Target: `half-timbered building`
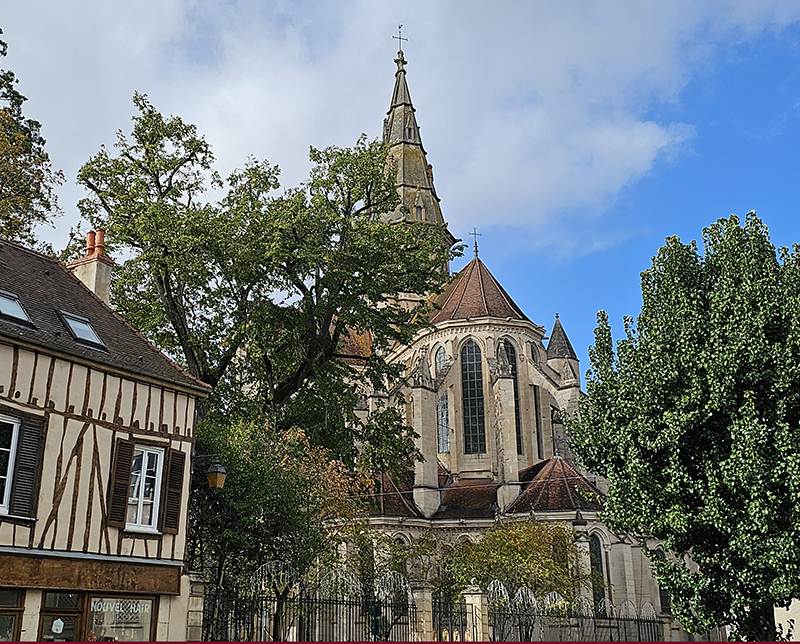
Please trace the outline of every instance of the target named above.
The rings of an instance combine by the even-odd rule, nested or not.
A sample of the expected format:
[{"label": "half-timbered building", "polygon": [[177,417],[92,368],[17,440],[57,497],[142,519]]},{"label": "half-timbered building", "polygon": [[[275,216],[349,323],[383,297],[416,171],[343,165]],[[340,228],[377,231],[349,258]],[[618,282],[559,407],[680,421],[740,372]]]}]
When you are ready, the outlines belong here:
[{"label": "half-timbered building", "polygon": [[196,405],[210,390],[163,355],[107,306],[111,264],[104,252],[101,232],[90,234],[87,255],[67,268],[50,258],[12,243],[0,242],[0,640],[171,640],[200,639],[188,622],[192,600],[190,581],[183,568]]}]

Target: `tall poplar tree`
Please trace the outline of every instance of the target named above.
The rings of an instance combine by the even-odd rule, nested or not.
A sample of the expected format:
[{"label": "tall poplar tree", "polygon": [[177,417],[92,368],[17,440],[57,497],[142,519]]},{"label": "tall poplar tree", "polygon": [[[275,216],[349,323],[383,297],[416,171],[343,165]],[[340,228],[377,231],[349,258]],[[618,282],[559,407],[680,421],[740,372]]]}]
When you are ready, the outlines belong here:
[{"label": "tall poplar tree", "polygon": [[642,309],[636,320],[625,318],[625,337],[614,346],[606,313],[599,312],[587,383],[588,397],[570,424],[571,446],[586,468],[610,480],[605,516],[613,530],[657,537],[672,554],[666,561],[651,559],[659,584],[670,593],[674,614],[692,631],[732,624],[739,639],[764,640],[775,639],[774,606],[785,606],[800,595],[800,312],[800,248],[775,250],[764,224],[751,211],[742,224],[736,216],[720,220],[703,231],[704,251],[701,255],[695,243],[683,244],[676,236],[668,239],[642,277]]}]

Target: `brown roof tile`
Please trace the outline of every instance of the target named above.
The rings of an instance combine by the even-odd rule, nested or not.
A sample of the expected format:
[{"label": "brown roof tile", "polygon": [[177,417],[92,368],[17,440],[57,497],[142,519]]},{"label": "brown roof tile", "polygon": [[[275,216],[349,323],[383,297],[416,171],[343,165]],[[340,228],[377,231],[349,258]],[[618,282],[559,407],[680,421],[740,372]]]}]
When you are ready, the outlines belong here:
[{"label": "brown roof tile", "polygon": [[[210,388],[184,371],[176,364],[160,352],[98,298],[63,266],[51,258],[8,241],[0,241],[0,289],[12,293],[17,297],[30,318],[33,326],[15,323],[6,318],[0,318],[0,336],[33,344],[43,348],[67,354],[136,374],[147,376],[169,383],[177,384],[207,394]],[[88,318],[105,346],[105,351],[88,346],[76,340],[65,325],[59,310]]]},{"label": "brown roof tile", "polygon": [[505,511],[510,514],[543,511],[590,510],[597,511],[602,509],[600,505],[591,499],[593,495],[602,494],[575,468],[561,457],[554,457],[545,462],[544,466],[538,471],[522,493]]},{"label": "brown roof tile", "polygon": [[433,515],[433,519],[488,518],[494,518],[495,514],[493,507],[497,500],[497,489],[501,486],[487,477],[478,479],[465,479],[451,483],[446,486],[440,509]]},{"label": "brown roof tile", "polygon": [[492,275],[483,263],[476,257],[460,271],[456,277],[434,301],[440,309],[430,318],[433,324],[450,320],[484,317],[508,318],[522,320],[528,319]]}]

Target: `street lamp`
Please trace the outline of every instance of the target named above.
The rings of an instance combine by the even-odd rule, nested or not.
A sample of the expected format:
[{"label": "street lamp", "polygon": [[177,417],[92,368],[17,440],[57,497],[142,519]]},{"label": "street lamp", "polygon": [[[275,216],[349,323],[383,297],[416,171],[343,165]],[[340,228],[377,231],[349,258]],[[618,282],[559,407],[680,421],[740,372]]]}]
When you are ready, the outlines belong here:
[{"label": "street lamp", "polygon": [[221,465],[218,455],[215,460],[211,465],[207,471],[207,478],[209,487],[213,489],[219,489],[223,488],[227,474],[227,470]]}]

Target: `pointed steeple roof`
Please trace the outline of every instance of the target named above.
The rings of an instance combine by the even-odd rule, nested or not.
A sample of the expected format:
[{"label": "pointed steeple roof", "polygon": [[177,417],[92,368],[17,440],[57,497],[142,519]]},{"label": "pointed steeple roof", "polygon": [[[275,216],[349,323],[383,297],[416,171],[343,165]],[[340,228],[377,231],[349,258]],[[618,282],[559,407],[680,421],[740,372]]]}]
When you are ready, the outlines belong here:
[{"label": "pointed steeple roof", "polygon": [[390,106],[383,124],[383,142],[391,146],[389,155],[390,161],[397,169],[396,181],[401,198],[401,207],[388,215],[389,220],[425,221],[432,223],[444,223],[433,181],[432,166],[428,164],[406,79],[406,60],[402,51],[399,51],[396,59],[397,69],[395,76],[395,83]]},{"label": "pointed steeple roof", "polygon": [[441,307],[430,320],[434,324],[450,320],[484,317],[508,318],[520,320],[529,320],[522,312],[480,259],[476,257],[462,269],[457,276],[437,298],[436,303]]},{"label": "pointed steeple roof", "polygon": [[555,323],[548,344],[546,353],[548,360],[555,358],[566,358],[578,360],[577,356],[559,320],[558,314],[556,314]]}]

